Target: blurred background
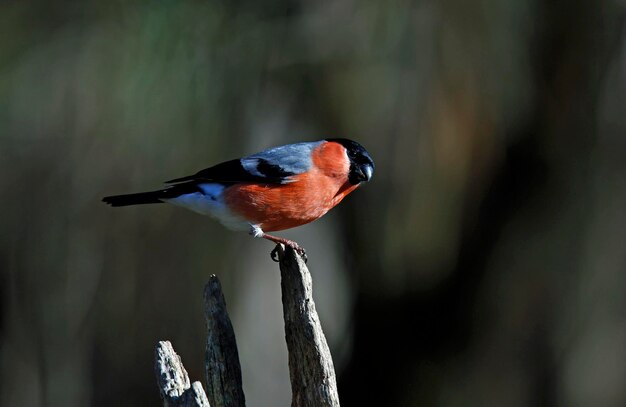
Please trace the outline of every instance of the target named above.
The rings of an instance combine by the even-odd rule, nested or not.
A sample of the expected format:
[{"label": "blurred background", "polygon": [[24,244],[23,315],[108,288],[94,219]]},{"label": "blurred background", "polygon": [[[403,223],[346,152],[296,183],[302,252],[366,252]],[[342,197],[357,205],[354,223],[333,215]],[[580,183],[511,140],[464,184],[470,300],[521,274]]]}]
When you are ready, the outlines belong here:
[{"label": "blurred background", "polygon": [[127,406],[160,404],[152,367],[155,342],[170,339],[194,381],[203,379],[204,331],[202,288],[212,272],[222,280],[239,347],[248,406],[288,406],[290,394],[277,265],[269,259],[270,243],[229,231],[210,219],[165,204],[113,209],[99,202],[103,196],[160,188],[162,181],[192,173],[213,164],[281,144],[340,136],[357,140],[369,150],[377,165],[374,179],[319,221],[283,234],[307,247],[318,309],[335,361],[343,406],[625,406],[626,400],[626,4],[623,0],[574,1],[488,0],[401,1],[56,1],[25,0],[0,2],[0,404],[39,406]]}]

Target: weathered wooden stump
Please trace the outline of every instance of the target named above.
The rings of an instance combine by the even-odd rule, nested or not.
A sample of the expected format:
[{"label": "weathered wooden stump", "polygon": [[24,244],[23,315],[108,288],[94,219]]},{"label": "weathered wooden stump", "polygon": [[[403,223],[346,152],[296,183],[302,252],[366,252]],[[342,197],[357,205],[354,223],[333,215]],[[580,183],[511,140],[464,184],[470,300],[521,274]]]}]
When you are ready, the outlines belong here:
[{"label": "weathered wooden stump", "polygon": [[[285,336],[289,355],[289,367],[292,390],[292,407],[306,407],[339,406],[336,379],[331,355],[321,326],[312,295],[312,278],[304,261],[292,248],[277,245],[280,269]],[[164,406],[238,407],[246,405],[242,387],[241,370],[233,327],[227,312],[224,298],[218,278],[212,274],[204,289],[207,338],[205,363],[207,394],[199,382],[191,383],[180,359],[168,341],[157,344],[155,369]]]}]

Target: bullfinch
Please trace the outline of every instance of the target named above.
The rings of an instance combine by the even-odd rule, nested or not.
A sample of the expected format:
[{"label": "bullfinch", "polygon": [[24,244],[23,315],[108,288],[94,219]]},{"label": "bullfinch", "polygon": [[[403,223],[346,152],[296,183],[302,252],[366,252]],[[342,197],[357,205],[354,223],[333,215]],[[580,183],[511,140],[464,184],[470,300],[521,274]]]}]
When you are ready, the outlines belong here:
[{"label": "bullfinch", "polygon": [[[248,231],[251,235],[289,246],[304,257],[305,251],[296,242],[266,233],[293,228],[314,221],[325,214],[362,183],[371,180],[375,166],[371,156],[359,143],[346,139],[336,138],[312,142],[295,143],[271,148],[243,158],[230,160],[200,171],[193,175],[177,178],[166,182],[169,186],[155,191],[105,197],[102,201],[114,207],[143,204],[168,203],[183,207],[204,215],[210,215],[232,230]],[[275,250],[271,256],[275,260]]]}]

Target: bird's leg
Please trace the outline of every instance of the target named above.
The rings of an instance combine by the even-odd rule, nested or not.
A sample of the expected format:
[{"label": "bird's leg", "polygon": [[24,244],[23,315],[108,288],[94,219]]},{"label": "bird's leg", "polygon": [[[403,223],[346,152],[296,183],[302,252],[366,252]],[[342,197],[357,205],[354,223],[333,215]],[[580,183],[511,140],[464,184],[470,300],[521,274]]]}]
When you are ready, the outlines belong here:
[{"label": "bird's leg", "polygon": [[[276,236],[270,235],[262,231],[260,227],[253,225],[251,225],[250,233],[255,237],[263,238],[271,241],[277,244],[282,244],[290,247],[298,253],[302,257],[305,262],[307,261],[306,251],[296,242],[288,239],[282,238]],[[276,262],[279,262],[277,251],[275,247],[270,254],[272,259]]]}]

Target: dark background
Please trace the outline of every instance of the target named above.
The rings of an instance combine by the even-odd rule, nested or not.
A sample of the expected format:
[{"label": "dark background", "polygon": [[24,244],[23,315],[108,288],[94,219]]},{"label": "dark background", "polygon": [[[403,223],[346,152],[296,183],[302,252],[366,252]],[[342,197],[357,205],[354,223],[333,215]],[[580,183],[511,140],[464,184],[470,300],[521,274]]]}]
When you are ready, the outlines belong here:
[{"label": "dark background", "polygon": [[333,353],[343,406],[625,406],[626,402],[626,41],[624,1],[523,1],[503,0],[391,1],[276,1],[4,1],[0,8],[0,405],[62,406],[155,405],[159,403],[152,367],[154,346],[159,339],[171,339],[194,381],[203,378],[204,327],[201,292],[208,275],[215,272],[223,283],[240,350],[245,390],[249,406],[287,406],[290,396],[277,266],[269,259],[270,243],[229,231],[207,218],[166,205],[113,209],[99,202],[102,196],[158,188],[161,182],[274,145],[342,136],[362,142],[377,162],[375,177],[320,221],[284,234],[308,249],[317,305]]}]

